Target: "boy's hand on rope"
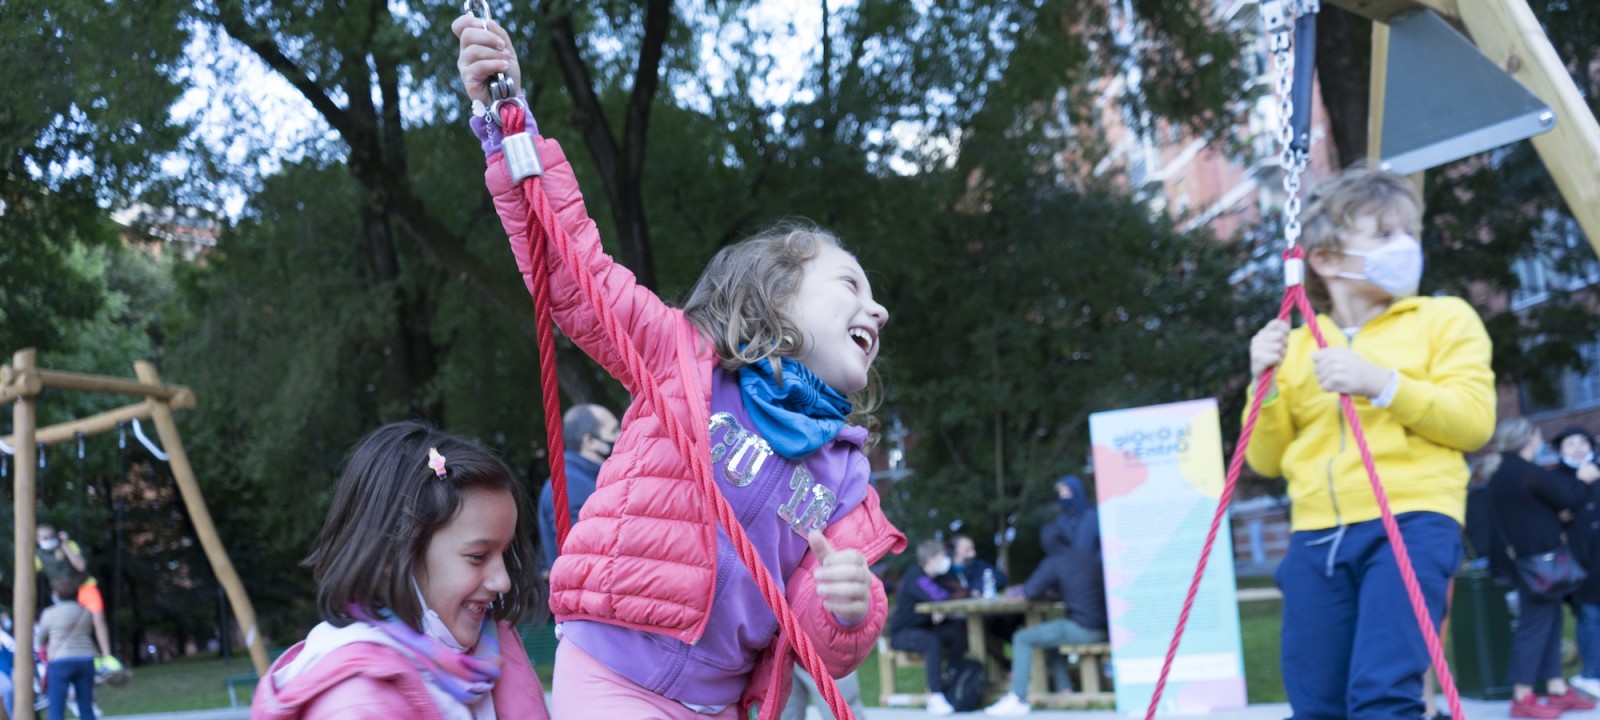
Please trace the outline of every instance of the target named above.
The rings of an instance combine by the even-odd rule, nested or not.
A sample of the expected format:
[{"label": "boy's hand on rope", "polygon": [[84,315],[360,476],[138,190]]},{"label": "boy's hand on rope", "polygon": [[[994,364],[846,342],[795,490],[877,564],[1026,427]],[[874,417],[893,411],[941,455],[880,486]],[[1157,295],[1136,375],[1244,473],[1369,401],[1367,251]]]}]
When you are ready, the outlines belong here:
[{"label": "boy's hand on rope", "polygon": [[1269,368],[1276,366],[1281,362],[1286,352],[1290,326],[1286,321],[1275,319],[1265,325],[1252,339],[1250,349],[1252,385]]},{"label": "boy's hand on rope", "polygon": [[471,99],[486,104],[490,103],[489,83],[496,73],[503,73],[514,83],[514,87],[521,89],[520,68],[508,34],[501,26],[491,20],[486,30],[481,20],[470,15],[462,15],[452,22],[451,30],[461,40],[457,66],[465,89]]},{"label": "boy's hand on rope", "polygon": [[812,531],[807,538],[811,551],[818,557],[819,565],[812,573],[817,585],[817,594],[822,598],[824,607],[846,623],[855,623],[865,618],[870,608],[871,587],[870,582],[871,574],[864,555],[860,551],[852,549],[835,550],[820,531]]},{"label": "boy's hand on rope", "polygon": [[1365,360],[1349,347],[1331,347],[1314,352],[1312,357],[1315,371],[1321,386],[1325,391],[1369,397],[1375,397],[1381,394],[1388,383],[1393,371],[1373,364]]}]

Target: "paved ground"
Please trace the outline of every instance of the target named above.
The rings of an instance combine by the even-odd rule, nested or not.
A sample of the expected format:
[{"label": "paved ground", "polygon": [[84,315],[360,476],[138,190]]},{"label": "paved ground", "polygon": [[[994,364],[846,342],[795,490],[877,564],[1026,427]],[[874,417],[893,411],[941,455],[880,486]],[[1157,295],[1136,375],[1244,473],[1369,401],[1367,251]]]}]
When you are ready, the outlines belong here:
[{"label": "paved ground", "polygon": [[[248,720],[247,708],[225,709],[176,713],[109,716],[112,720]],[[1284,704],[1262,704],[1235,711],[1219,711],[1206,716],[1212,720],[1282,720],[1289,715],[1288,705]],[[1038,710],[1027,717],[1042,720],[1126,720],[1130,715],[1122,715],[1110,710],[1090,711]],[[1464,714],[1470,718],[1506,718],[1509,708],[1506,701],[1493,702],[1462,699]],[[923,709],[869,708],[866,720],[925,720],[931,717]],[[953,718],[986,718],[981,712],[957,713]],[[1600,711],[1574,714],[1579,717],[1600,717]],[[810,718],[818,717],[813,709]]]}]

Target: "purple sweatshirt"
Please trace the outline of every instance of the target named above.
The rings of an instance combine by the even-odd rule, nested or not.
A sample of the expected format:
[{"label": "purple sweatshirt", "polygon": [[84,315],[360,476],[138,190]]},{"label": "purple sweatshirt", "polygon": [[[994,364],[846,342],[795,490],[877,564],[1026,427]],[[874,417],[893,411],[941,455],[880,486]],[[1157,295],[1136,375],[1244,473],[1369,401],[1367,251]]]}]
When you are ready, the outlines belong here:
[{"label": "purple sweatshirt", "polygon": [[[838,520],[864,501],[870,477],[862,471],[847,477],[851,457],[860,452],[868,434],[864,428],[847,425],[836,438],[798,463],[782,458],[760,437],[743,407],[737,374],[718,368],[713,372],[710,426],[713,477],[781,590],[808,550],[806,535]],[[719,526],[716,591],[711,610],[712,619],[698,645],[690,645],[670,637],[589,621],[571,621],[561,624],[562,635],[620,675],[663,697],[697,705],[730,705],[738,702],[759,654],[777,637],[777,621],[723,529]]]}]

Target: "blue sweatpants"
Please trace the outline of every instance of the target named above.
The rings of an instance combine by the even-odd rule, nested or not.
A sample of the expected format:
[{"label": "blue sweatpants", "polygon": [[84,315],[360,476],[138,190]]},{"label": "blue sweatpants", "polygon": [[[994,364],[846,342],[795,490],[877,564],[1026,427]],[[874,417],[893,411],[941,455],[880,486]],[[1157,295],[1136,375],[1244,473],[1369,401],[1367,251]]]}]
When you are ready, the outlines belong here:
[{"label": "blue sweatpants", "polygon": [[[1294,720],[1357,720],[1398,719],[1415,720],[1422,715],[1422,677],[1431,662],[1380,518],[1335,529],[1293,532],[1288,552],[1277,571],[1277,582],[1284,595],[1281,661],[1283,678]],[[1447,515],[1413,511],[1396,517],[1435,629],[1443,618],[1449,581],[1460,563],[1461,526]]]}]

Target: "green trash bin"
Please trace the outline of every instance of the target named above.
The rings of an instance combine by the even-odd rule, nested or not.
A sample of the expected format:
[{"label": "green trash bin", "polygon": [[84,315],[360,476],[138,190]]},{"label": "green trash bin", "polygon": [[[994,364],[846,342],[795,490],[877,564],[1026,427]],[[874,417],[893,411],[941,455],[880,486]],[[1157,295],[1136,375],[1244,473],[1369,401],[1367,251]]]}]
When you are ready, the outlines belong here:
[{"label": "green trash bin", "polygon": [[1508,675],[1511,650],[1513,619],[1505,597],[1512,586],[1495,581],[1486,568],[1467,568],[1456,576],[1449,622],[1454,659],[1452,669],[1461,696],[1483,700],[1507,700],[1513,695]]}]

